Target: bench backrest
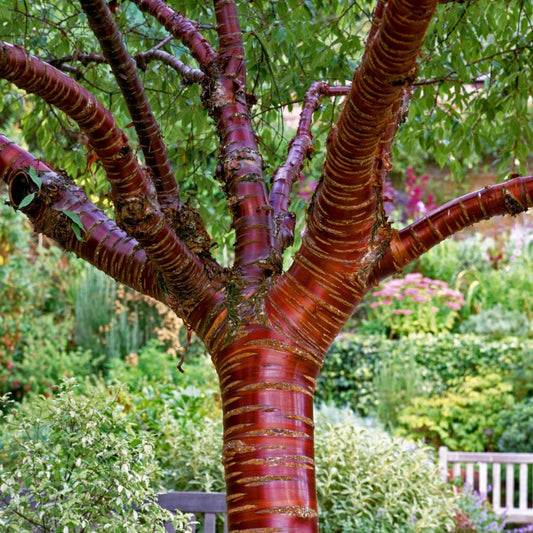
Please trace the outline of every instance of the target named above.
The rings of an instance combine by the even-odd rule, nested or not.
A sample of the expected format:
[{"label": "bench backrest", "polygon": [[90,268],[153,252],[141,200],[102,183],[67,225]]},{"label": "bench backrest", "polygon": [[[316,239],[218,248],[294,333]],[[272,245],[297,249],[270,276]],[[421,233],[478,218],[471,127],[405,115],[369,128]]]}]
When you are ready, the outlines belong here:
[{"label": "bench backrest", "polygon": [[[172,511],[179,510],[183,512],[193,514],[193,520],[197,519],[195,515],[204,514],[204,533],[215,533],[216,529],[216,514],[223,514],[224,518],[224,533],[227,533],[227,516],[226,493],[185,492],[174,491],[158,495],[158,504],[165,509]],[[169,522],[166,526],[168,533],[176,533],[173,527]],[[192,523],[193,533],[196,531],[196,525]]]},{"label": "bench backrest", "polygon": [[[445,447],[440,447],[439,452],[439,467],[444,481],[460,477],[474,489],[490,500],[495,511],[499,514],[505,514],[507,522],[519,524],[533,524],[533,454],[527,453],[460,452],[450,451]],[[515,505],[515,468],[518,472],[518,506]],[[492,484],[488,480],[488,465],[492,465]],[[505,484],[502,479],[502,469],[505,474]],[[493,490],[490,498],[490,486]]]}]

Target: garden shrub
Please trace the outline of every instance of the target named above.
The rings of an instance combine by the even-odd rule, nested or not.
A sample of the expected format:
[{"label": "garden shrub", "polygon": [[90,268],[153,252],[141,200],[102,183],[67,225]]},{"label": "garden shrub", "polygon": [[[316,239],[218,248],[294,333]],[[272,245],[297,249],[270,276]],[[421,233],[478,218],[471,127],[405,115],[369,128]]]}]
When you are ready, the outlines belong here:
[{"label": "garden shrub", "polygon": [[427,278],[418,273],[411,273],[399,278],[394,278],[382,284],[379,289],[370,293],[365,299],[366,318],[362,322],[358,330],[361,334],[379,334],[394,338],[416,334],[430,333],[435,334],[450,332],[459,315],[459,311],[465,302],[461,293],[450,288],[446,282]]},{"label": "garden shrub", "polygon": [[326,533],[339,533],[349,531],[396,532],[436,532],[452,531],[457,510],[453,494],[440,479],[437,468],[427,449],[377,431],[344,422],[319,424],[316,433],[317,484],[321,530]]},{"label": "garden shrub", "polygon": [[426,394],[440,394],[463,381],[464,376],[476,375],[485,372],[487,368],[506,374],[516,369],[516,382],[518,383],[533,352],[533,339],[507,338],[503,340],[488,340],[483,336],[451,334],[432,336],[419,336],[394,340],[377,337],[364,337],[347,333],[338,337],[330,349],[319,377],[316,395],[317,402],[334,403],[341,406],[348,405],[360,415],[367,416],[376,410],[376,401],[377,395],[374,378],[379,374],[384,361],[393,359],[408,365],[412,358],[418,366],[420,377],[426,386],[431,385]]},{"label": "garden shrub", "polygon": [[130,353],[124,359],[114,358],[108,361],[107,379],[116,380],[127,385],[130,391],[141,391],[146,384],[159,385],[171,383],[179,387],[190,386],[211,391],[219,389],[216,372],[209,356],[205,354],[192,354],[188,351],[184,355],[184,361],[181,367],[181,373],[178,367],[181,359],[181,355],[176,356],[168,352],[162,342],[157,339],[152,339],[136,353]]},{"label": "garden shrub", "polygon": [[513,406],[512,385],[495,372],[481,376],[470,376],[454,390],[449,390],[444,396],[420,397],[414,399],[398,416],[399,427],[396,432],[400,435],[407,435],[423,440],[436,448],[443,445],[453,450],[487,452],[494,447],[504,428],[500,424],[501,413]]},{"label": "garden shrub", "polygon": [[146,433],[135,432],[116,399],[121,394],[119,390],[86,396],[78,394],[73,380],[63,384],[56,398],[35,400],[29,410],[21,408],[8,414],[0,430],[0,455],[2,459],[0,470],[0,493],[9,499],[0,509],[0,524],[4,531],[28,531],[37,528],[42,532],[77,531],[147,532],[164,531],[164,522],[170,520],[182,531],[187,531],[186,520],[180,512],[175,516],[156,505],[151,481],[157,469],[152,441]]},{"label": "garden shrub", "polygon": [[376,413],[378,420],[391,430],[397,425],[398,414],[414,397],[424,394],[429,384],[425,383],[422,377],[422,368],[417,364],[412,356],[402,357],[398,353],[392,352],[391,357],[381,361],[381,366],[373,381],[376,392]]},{"label": "garden shrub", "polygon": [[461,333],[470,333],[478,335],[482,335],[494,339],[499,339],[510,336],[527,336],[533,333],[530,320],[524,312],[505,309],[501,303],[489,309],[482,310],[477,314],[470,315],[460,326]]},{"label": "garden shrub", "polygon": [[529,453],[533,453],[533,397],[515,404],[508,410],[502,413],[499,420],[499,425],[504,428],[497,443],[497,450],[503,452]]}]

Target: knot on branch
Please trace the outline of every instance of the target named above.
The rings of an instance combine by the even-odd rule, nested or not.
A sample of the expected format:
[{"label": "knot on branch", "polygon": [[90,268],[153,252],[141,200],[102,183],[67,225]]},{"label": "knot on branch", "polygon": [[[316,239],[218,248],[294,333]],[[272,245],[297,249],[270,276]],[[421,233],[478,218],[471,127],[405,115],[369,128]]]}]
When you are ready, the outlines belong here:
[{"label": "knot on branch", "polygon": [[502,191],[505,208],[508,214],[515,216],[527,210],[527,207],[523,206],[506,188],[503,188]]}]

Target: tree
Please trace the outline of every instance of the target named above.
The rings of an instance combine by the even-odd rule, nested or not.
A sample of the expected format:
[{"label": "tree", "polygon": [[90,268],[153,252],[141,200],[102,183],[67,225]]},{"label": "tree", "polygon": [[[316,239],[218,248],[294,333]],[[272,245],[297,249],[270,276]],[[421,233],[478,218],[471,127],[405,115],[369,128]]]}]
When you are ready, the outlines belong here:
[{"label": "tree", "polygon": [[[392,145],[416,86],[431,111],[408,121],[411,131],[423,130],[444,109],[460,133],[462,116],[482,127],[482,115],[507,121],[512,114],[501,102],[508,102],[519,119],[500,151],[525,163],[532,132],[527,117],[528,80],[532,9],[527,1],[510,8],[501,2],[426,0],[379,0],[367,19],[367,3],[253,2],[237,6],[233,0],[198,2],[185,17],[161,0],[133,0],[129,3],[80,0],[81,11],[70,1],[61,7],[43,2],[15,2],[15,8],[0,11],[3,38],[9,33],[20,46],[1,42],[0,77],[10,83],[5,101],[14,102],[13,85],[39,98],[30,102],[28,147],[39,154],[43,139],[55,139],[47,151],[51,160],[64,156],[70,173],[77,168],[79,186],[57,163],[49,164],[0,135],[0,175],[8,186],[10,204],[28,217],[36,229],[121,282],[168,305],[206,345],[220,378],[224,417],[224,461],[231,531],[316,531],[318,526],[313,453],[313,396],[316,380],[328,347],[370,287],[400,270],[439,242],[471,224],[496,215],[521,213],[533,204],[533,177],[518,177],[453,200],[400,230],[393,228],[384,211],[384,180],[391,168]],[[296,85],[284,97],[299,100],[302,89],[295,72],[323,74],[328,65],[307,70],[301,59],[327,57],[333,72],[345,73],[352,48],[358,64],[349,87],[318,80],[309,84],[302,101],[300,120],[283,162],[267,174],[265,162],[281,157],[267,154],[275,143],[268,125],[258,133],[256,107],[267,101],[263,117],[283,102],[275,82],[280,76]],[[291,191],[304,173],[313,151],[312,118],[323,100],[345,98],[340,113],[332,105],[316,127],[329,129],[320,181],[306,211],[305,232],[291,262],[285,270],[283,260],[295,237],[295,214],[291,212]],[[203,202],[203,214],[218,200],[217,192],[200,188],[209,169],[221,184],[235,239],[231,266],[216,259],[209,230],[217,225],[201,216],[193,201],[183,201],[183,189]],[[192,129],[197,123],[201,137],[212,124],[218,144],[215,159],[208,141],[175,151],[176,132],[162,133],[151,107],[171,114],[164,121]],[[447,143],[434,144],[436,159],[452,159],[451,146],[464,153],[481,146],[494,126],[489,122],[481,139],[465,130],[460,147],[449,133]],[[427,54],[423,62],[435,67],[434,56],[444,57],[435,77],[417,80],[417,62],[429,28],[429,39],[442,49]],[[491,17],[507,13],[515,24],[498,33],[490,23],[480,22],[478,35],[471,28],[477,9]],[[471,58],[459,58],[452,43],[460,26],[469,41]],[[181,192],[176,177],[191,158],[205,166],[184,177]],[[170,76],[179,75],[186,86],[201,86],[201,95],[171,86]],[[320,35],[306,34],[308,47],[298,55],[305,18]],[[90,183],[97,165],[111,189],[108,195],[102,182]],[[282,50],[277,59],[265,32],[268,27]],[[118,125],[126,111],[132,119],[127,135]],[[349,33],[353,26],[367,31],[364,42]],[[196,94],[210,117],[209,122],[190,97]],[[189,122],[172,110],[180,96],[186,101],[180,111]],[[478,92],[489,101],[495,90],[501,98],[488,108]],[[97,51],[83,24],[87,23],[101,48]],[[287,57],[301,61],[291,73],[286,64]],[[253,84],[246,64],[247,54],[252,56]],[[158,65],[169,66],[155,84]],[[86,165],[74,157],[85,149]],[[495,60],[506,77],[493,72]],[[428,135],[421,135],[429,148]]]}]

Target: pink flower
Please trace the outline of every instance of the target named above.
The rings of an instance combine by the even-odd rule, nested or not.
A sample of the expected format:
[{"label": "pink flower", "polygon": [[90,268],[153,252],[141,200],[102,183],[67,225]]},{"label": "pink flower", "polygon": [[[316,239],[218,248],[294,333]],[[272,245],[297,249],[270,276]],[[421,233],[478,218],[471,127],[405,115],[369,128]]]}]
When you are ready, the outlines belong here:
[{"label": "pink flower", "polygon": [[417,296],[413,296],[413,301],[416,302],[420,303],[424,303],[429,301],[429,298],[424,296],[419,295]]},{"label": "pink flower", "polygon": [[387,299],[383,299],[382,302],[384,305],[388,305],[392,304],[392,300],[389,298],[385,298]]},{"label": "pink flower", "polygon": [[413,311],[408,309],[395,309],[394,311],[393,309],[393,314],[398,315],[409,315],[413,313]]},{"label": "pink flower", "polygon": [[10,361],[6,361],[6,364],[7,368],[13,368],[13,363]]},{"label": "pink flower", "polygon": [[461,307],[461,305],[459,303],[451,301],[446,301],[445,304],[448,307],[455,310],[459,310]]},{"label": "pink flower", "polygon": [[407,282],[412,282],[417,281],[423,278],[422,274],[418,273],[408,273],[404,278],[404,280]]},{"label": "pink flower", "polygon": [[370,308],[373,308],[371,309],[378,307],[380,304],[380,302],[373,302],[370,304]]},{"label": "pink flower", "polygon": [[415,296],[419,295],[419,293],[418,289],[414,288],[408,288],[404,290],[404,294],[406,295],[410,295]]}]

